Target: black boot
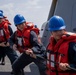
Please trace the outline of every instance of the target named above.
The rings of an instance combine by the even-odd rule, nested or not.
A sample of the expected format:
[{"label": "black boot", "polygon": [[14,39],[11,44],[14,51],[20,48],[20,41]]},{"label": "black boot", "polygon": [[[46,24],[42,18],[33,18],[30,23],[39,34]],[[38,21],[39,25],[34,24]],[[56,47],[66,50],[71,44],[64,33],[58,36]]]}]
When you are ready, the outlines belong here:
[{"label": "black boot", "polygon": [[13,70],[13,74],[16,75],[25,75],[24,72],[24,70],[19,71],[17,72],[18,71],[14,72]]},{"label": "black boot", "polygon": [[1,61],[1,65],[5,65],[5,57],[2,57]]}]

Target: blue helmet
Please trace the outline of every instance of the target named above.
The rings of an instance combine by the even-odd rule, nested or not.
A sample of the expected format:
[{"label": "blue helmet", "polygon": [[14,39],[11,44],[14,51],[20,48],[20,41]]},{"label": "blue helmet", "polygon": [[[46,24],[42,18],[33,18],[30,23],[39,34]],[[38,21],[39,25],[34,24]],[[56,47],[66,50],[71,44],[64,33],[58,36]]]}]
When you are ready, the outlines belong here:
[{"label": "blue helmet", "polygon": [[3,13],[3,10],[0,10],[1,13]]},{"label": "blue helmet", "polygon": [[48,23],[49,27],[49,29],[50,31],[61,30],[66,28],[65,23],[62,17],[58,16],[54,16],[52,17],[51,17]]},{"label": "blue helmet", "polygon": [[14,18],[14,22],[15,26],[16,26],[24,22],[26,22],[25,18],[21,15],[19,14],[17,14]]},{"label": "blue helmet", "polygon": [[4,13],[0,12],[0,18],[4,18],[3,14]]}]

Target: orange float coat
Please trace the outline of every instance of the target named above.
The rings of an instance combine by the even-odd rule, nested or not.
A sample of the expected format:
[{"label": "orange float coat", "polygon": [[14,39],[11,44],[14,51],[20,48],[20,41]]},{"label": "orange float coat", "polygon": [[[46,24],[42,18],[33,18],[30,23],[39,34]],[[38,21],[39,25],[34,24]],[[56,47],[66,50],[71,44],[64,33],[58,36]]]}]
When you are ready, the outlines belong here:
[{"label": "orange float coat", "polygon": [[39,32],[39,29],[37,28],[32,27],[34,26],[30,26],[26,28],[22,31],[18,30],[17,29],[16,33],[15,37],[16,35],[15,39],[17,40],[16,43],[18,45],[18,49],[20,53],[24,52],[25,50],[32,47],[30,43],[30,32],[32,31],[36,32],[37,36]]},{"label": "orange float coat", "polygon": [[69,43],[72,42],[76,42],[76,34],[74,35],[68,35],[67,37],[67,33],[66,35],[63,35],[61,39],[56,43],[56,42],[52,36],[49,44],[47,48],[47,49],[51,51],[51,53],[47,55],[47,57],[48,59],[53,61],[56,62],[56,65],[55,63],[49,62],[47,60],[47,64],[48,70],[47,71],[47,75],[76,75],[76,73],[69,74],[71,73],[64,71],[63,71],[60,69],[58,64],[57,63],[61,63],[59,62],[65,63],[69,63],[68,58],[68,53]]},{"label": "orange float coat", "polygon": [[8,23],[6,21],[2,21],[4,22],[0,23],[0,42],[4,42],[8,40],[10,36],[10,33],[8,29]]}]

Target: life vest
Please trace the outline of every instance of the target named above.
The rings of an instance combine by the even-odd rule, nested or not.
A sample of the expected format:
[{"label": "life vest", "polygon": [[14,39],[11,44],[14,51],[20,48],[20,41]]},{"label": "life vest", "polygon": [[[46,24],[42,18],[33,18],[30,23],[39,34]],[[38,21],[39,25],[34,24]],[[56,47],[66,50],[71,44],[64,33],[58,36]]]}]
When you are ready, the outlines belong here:
[{"label": "life vest", "polygon": [[29,30],[34,31],[38,36],[39,34],[39,29],[34,27]]},{"label": "life vest", "polygon": [[31,22],[26,22],[26,25],[29,27],[34,27],[34,24]]},{"label": "life vest", "polygon": [[72,42],[76,42],[76,34],[74,35],[69,35],[71,34],[67,35],[68,34],[62,36],[62,39],[61,39],[56,43],[53,37],[52,36],[49,44],[47,48],[49,51],[50,49],[50,53],[47,54],[47,59],[54,61],[55,62],[51,62],[47,61],[47,66],[48,70],[47,71],[47,75],[76,75],[76,73],[70,73],[66,71],[61,71],[63,70],[59,69],[59,67],[58,63],[62,62],[63,63],[68,63],[68,53],[69,43]]},{"label": "life vest", "polygon": [[8,29],[8,23],[4,21],[1,23],[0,24],[0,42],[6,42],[9,38],[10,37],[10,33]]},{"label": "life vest", "polygon": [[11,25],[11,24],[7,18],[5,15],[3,20],[9,24],[7,25]]},{"label": "life vest", "polygon": [[32,31],[36,32],[37,35],[39,35],[39,30],[40,32],[39,28],[35,28],[33,23],[31,22],[26,22],[28,29]]},{"label": "life vest", "polygon": [[[30,43],[30,32],[33,31],[37,33],[35,34],[39,34],[35,31],[37,30],[30,26],[26,28],[22,31],[18,30],[15,32],[15,37],[16,35],[15,39],[17,40],[16,43],[18,47],[19,52],[21,53],[28,49],[29,48],[31,48],[32,47]],[[22,48],[24,49],[21,49]]]},{"label": "life vest", "polygon": [[5,21],[9,24],[7,25],[11,25],[11,24],[8,19],[5,19]]}]

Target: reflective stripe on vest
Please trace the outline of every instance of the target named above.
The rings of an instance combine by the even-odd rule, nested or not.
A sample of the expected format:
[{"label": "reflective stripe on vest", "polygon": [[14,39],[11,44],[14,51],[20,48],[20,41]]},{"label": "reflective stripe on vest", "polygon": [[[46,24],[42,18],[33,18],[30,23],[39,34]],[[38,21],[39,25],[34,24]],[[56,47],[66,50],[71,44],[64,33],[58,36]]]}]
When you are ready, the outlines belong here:
[{"label": "reflective stripe on vest", "polygon": [[21,37],[17,37],[19,47],[20,46],[22,46],[22,38]]},{"label": "reflective stripe on vest", "polygon": [[[50,53],[48,53],[47,51],[47,59],[50,59],[49,58]],[[47,64],[49,64],[49,61],[47,60]]]},{"label": "reflective stripe on vest", "polygon": [[[55,62],[55,58],[54,54],[51,54],[51,60]],[[54,67],[54,65],[55,65],[52,61],[50,65],[52,66],[50,67]]]},{"label": "reflective stripe on vest", "polygon": [[0,31],[0,36],[4,36],[4,33],[2,29]]}]

